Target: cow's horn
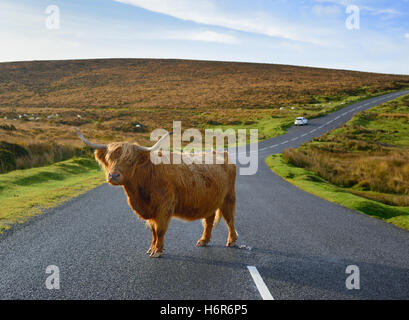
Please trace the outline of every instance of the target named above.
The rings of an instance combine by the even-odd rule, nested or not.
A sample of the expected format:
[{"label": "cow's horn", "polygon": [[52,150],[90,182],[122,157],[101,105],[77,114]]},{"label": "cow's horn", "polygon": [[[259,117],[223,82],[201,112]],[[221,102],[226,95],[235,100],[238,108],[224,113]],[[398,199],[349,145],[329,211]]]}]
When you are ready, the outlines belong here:
[{"label": "cow's horn", "polygon": [[161,145],[168,137],[169,136],[173,134],[173,132],[169,132],[163,136],[154,146],[150,147],[146,147],[138,146],[138,148],[144,151],[152,152],[158,150]]},{"label": "cow's horn", "polygon": [[79,137],[85,144],[94,149],[106,149],[107,147],[107,145],[101,144],[94,144],[88,141],[77,128],[73,128],[76,133],[77,133]]}]

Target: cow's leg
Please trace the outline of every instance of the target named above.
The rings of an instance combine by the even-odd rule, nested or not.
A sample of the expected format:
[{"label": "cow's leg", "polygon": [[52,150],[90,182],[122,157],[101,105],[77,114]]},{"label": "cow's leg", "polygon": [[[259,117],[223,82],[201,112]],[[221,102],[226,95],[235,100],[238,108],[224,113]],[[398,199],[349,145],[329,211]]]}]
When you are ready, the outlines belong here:
[{"label": "cow's leg", "polygon": [[165,215],[158,217],[155,222],[156,222],[156,241],[151,251],[150,256],[151,257],[155,258],[160,257],[163,252],[164,248],[164,237],[168,227],[170,220],[170,215]]},{"label": "cow's leg", "polygon": [[198,241],[196,245],[196,246],[201,247],[206,245],[210,242],[213,225],[215,217],[215,214],[214,214],[209,217],[205,219],[203,219],[203,224],[204,230],[202,236]]},{"label": "cow's leg", "polygon": [[228,228],[228,232],[229,232],[227,241],[226,246],[230,247],[235,246],[235,245],[237,238],[237,233],[235,229],[235,204],[236,200],[234,194],[230,194],[232,195],[227,195],[221,209],[222,214],[227,224]]},{"label": "cow's leg", "polygon": [[152,233],[152,242],[150,247],[146,253],[149,254],[151,254],[153,249],[156,244],[157,238],[156,225],[154,221],[148,221],[147,223],[150,228],[150,229]]}]

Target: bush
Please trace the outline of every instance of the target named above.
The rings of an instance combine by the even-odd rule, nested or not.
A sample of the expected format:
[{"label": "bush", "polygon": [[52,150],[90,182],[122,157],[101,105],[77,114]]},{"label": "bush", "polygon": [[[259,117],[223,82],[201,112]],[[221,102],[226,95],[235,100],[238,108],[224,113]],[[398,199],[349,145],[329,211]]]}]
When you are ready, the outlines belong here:
[{"label": "bush", "polygon": [[88,148],[77,148],[65,145],[38,143],[29,144],[24,146],[3,141],[0,144],[0,173],[4,173],[18,169],[25,169],[42,166],[69,159],[76,156],[82,156],[91,155],[92,153]]},{"label": "bush", "polygon": [[1,129],[8,131],[12,131],[16,130],[16,127],[13,125],[9,125],[5,124],[7,125],[0,125],[0,129]]},{"label": "bush", "polygon": [[16,164],[15,157],[10,151],[2,149],[0,149],[0,173],[3,173],[16,169]]},{"label": "bush", "polygon": [[28,151],[23,147],[17,144],[9,143],[5,141],[1,141],[3,142],[0,142],[0,149],[2,149],[8,151],[13,154],[16,158],[21,157],[28,156]]}]

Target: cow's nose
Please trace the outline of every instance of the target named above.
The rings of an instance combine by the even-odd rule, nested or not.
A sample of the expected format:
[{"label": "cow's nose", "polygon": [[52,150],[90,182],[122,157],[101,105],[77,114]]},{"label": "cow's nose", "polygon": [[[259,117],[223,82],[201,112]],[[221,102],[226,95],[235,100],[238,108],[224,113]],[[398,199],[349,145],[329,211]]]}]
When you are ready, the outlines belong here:
[{"label": "cow's nose", "polygon": [[117,174],[109,173],[109,179],[111,180],[115,180],[119,178],[120,174]]}]

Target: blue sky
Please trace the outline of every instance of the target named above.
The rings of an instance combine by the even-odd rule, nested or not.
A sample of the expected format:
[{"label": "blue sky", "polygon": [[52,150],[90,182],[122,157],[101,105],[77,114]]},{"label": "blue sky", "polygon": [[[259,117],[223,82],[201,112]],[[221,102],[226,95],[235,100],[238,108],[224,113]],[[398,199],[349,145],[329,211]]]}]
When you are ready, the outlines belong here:
[{"label": "blue sky", "polygon": [[[275,63],[370,71],[377,72],[409,74],[409,0],[306,0],[302,1],[290,0],[72,0],[68,1],[56,0],[2,0],[0,4],[0,61],[101,58],[171,58]],[[50,5],[58,6],[60,13],[60,29],[50,29],[46,28],[46,8]],[[360,29],[349,30],[345,22],[349,15],[345,9],[350,5],[356,5],[360,10]]]}]

